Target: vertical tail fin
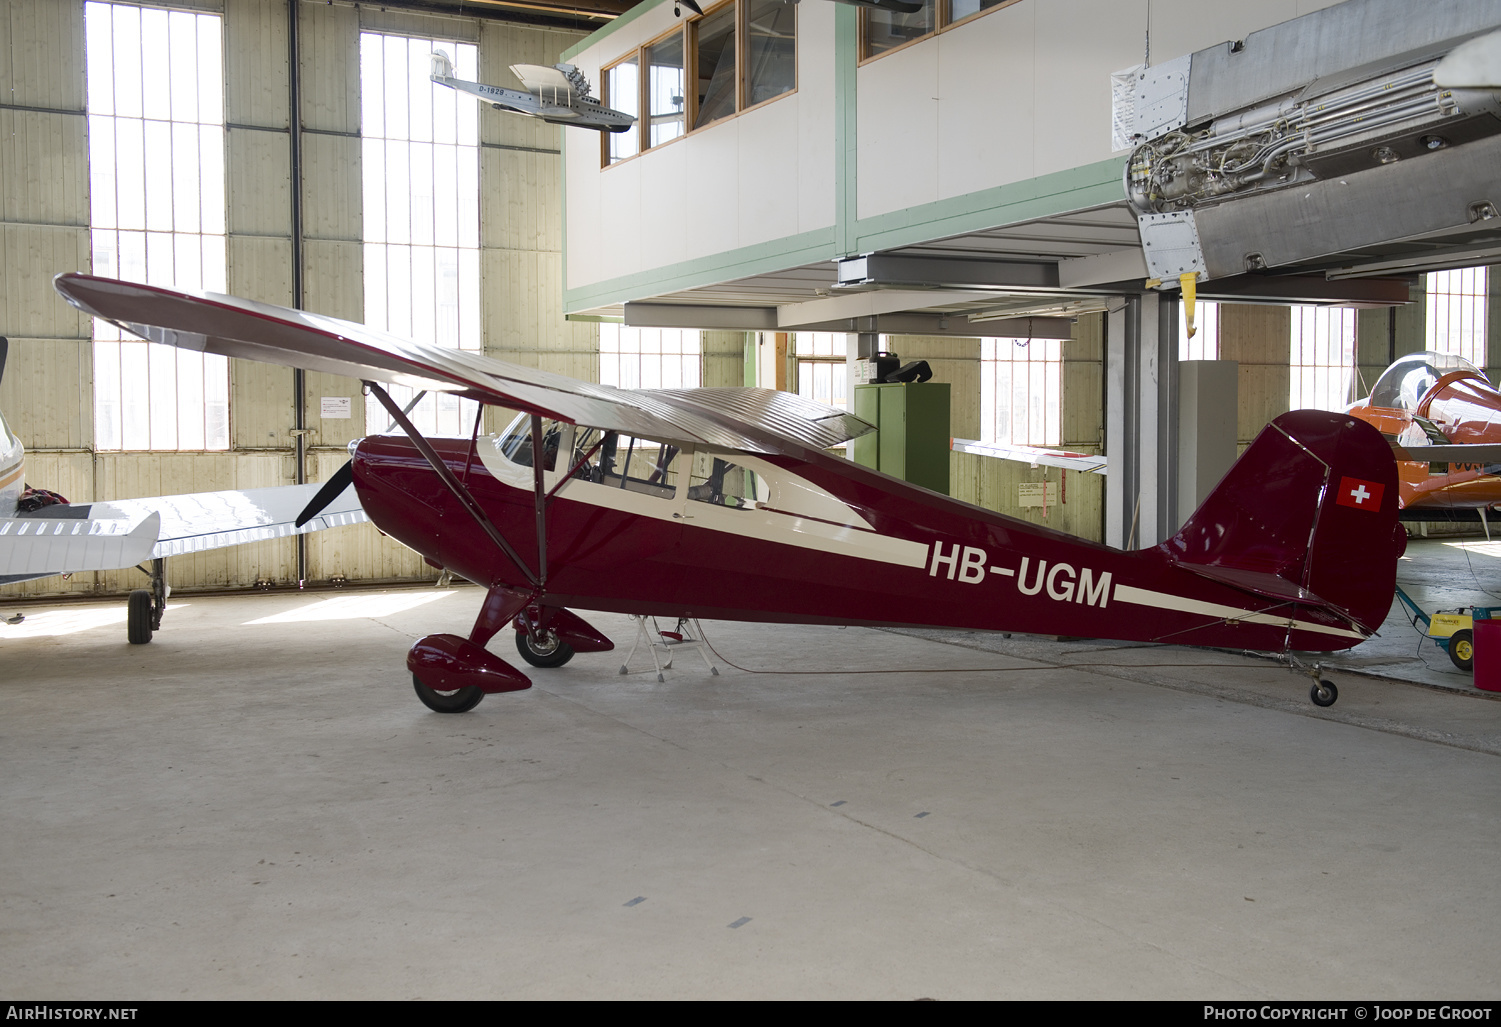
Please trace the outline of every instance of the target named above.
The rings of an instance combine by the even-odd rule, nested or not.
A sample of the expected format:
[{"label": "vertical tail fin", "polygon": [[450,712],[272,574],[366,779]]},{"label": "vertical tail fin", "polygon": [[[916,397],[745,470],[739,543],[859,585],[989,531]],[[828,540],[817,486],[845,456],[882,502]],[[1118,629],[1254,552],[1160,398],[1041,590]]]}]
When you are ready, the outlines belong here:
[{"label": "vertical tail fin", "polygon": [[1390,610],[1398,560],[1406,546],[1406,535],[1397,522],[1398,490],[1396,464],[1389,446],[1375,428],[1346,414],[1302,409],[1279,416],[1267,426],[1175,536],[1160,546],[1175,563],[1269,598],[1300,596],[1311,605],[1334,609],[1368,632],[1377,629]]}]

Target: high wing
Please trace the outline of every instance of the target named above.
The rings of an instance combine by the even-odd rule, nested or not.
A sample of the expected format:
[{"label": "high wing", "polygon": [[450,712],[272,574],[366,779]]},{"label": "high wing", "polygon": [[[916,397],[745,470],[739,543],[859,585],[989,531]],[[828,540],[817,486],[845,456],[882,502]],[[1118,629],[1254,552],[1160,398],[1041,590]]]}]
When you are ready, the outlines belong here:
[{"label": "high wing", "polygon": [[351,486],[301,529],[295,527],[296,517],[321,486],[312,484],[198,493],[140,499],[46,506],[32,513],[0,519],[0,585],[59,574],[118,569],[137,565],[149,560],[362,522],[367,519]]},{"label": "high wing", "polygon": [[73,306],[149,340],[200,351],[454,394],[559,420],[665,441],[757,454],[799,455],[807,449],[825,449],[873,431],[874,427],[846,412],[791,394],[749,389],[621,390],[457,350],[417,344],[351,322],[220,294],[182,291],[67,272],[54,278],[55,289]]},{"label": "high wing", "polygon": [[951,448],[955,451],[975,454],[1026,463],[1032,466],[1048,466],[1089,473],[1107,474],[1108,458],[1102,455],[1089,455],[1030,446],[986,442],[955,438],[951,442]]},{"label": "high wing", "polygon": [[572,81],[557,67],[528,64],[510,65],[510,69],[528,91],[551,104],[571,105],[580,98],[580,94],[575,90]]}]

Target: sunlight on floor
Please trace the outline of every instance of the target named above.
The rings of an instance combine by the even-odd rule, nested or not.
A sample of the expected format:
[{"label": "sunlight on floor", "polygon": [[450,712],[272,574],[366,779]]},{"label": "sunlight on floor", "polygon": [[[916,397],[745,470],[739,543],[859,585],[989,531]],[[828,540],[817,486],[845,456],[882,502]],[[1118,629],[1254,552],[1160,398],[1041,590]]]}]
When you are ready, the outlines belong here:
[{"label": "sunlight on floor", "polygon": [[1463,550],[1476,554],[1501,558],[1501,541],[1452,542],[1442,543],[1446,546]]},{"label": "sunlight on floor", "polygon": [[405,611],[454,594],[450,591],[399,592],[373,595],[347,595],[319,601],[281,613],[246,622],[251,625],[356,619],[387,616]]},{"label": "sunlight on floor", "polygon": [[[127,620],[127,607],[123,601],[117,605],[78,607],[48,610],[32,613],[21,611],[25,618],[21,623],[12,625],[0,620],[0,641],[15,639],[66,635],[122,623]],[[183,608],[183,604],[168,605],[168,613]]]}]

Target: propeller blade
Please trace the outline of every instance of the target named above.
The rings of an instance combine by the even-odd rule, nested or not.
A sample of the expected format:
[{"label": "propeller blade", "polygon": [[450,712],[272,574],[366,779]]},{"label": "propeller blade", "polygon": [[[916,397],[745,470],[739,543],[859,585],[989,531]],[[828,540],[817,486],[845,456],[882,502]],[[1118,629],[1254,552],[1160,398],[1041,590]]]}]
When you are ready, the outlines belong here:
[{"label": "propeller blade", "polygon": [[8,340],[4,337],[0,335],[0,381],[3,381],[4,370],[8,351]]},{"label": "propeller blade", "polygon": [[694,0],[679,0],[682,6],[687,8],[694,13],[700,16],[703,16],[703,8]]},{"label": "propeller blade", "polygon": [[303,510],[295,522],[295,526],[300,528],[316,516],[345,490],[353,481],[352,460],[346,462],[319,490]]}]

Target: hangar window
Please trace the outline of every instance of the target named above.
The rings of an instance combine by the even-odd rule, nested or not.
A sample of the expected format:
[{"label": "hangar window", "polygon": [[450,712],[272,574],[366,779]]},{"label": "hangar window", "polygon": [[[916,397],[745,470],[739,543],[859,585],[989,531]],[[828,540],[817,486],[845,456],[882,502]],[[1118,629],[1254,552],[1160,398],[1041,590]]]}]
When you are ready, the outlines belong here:
[{"label": "hangar window", "polygon": [[634,328],[608,322],[600,324],[600,383],[621,388],[660,388],[669,389],[698,387],[701,383],[701,334],[698,330]]},{"label": "hangar window", "polygon": [[1479,367],[1486,367],[1488,267],[1479,267],[1429,273],[1426,280],[1427,292],[1427,349],[1434,351],[1459,356]]},{"label": "hangar window", "polygon": [[[95,274],[187,289],[226,291],[224,124],[221,16],[90,1],[85,5],[92,265]],[[101,450],[225,450],[229,446],[228,359],[140,341],[97,319],[94,324],[95,447]]]},{"label": "hangar window", "polygon": [[909,10],[899,11],[889,7],[868,7],[860,11],[860,56],[862,60],[877,57],[948,29],[990,11],[1009,6],[1019,0],[908,0]]},{"label": "hangar window", "polygon": [[[479,243],[479,182],[478,105],[459,101],[455,90],[433,88],[428,76],[431,54],[440,48],[451,54],[458,78],[477,79],[477,45],[447,40],[363,32],[360,37],[365,289],[365,320],[371,327],[428,344],[473,351],[481,350]],[[430,394],[408,415],[419,430],[441,435],[468,435],[475,415],[476,404],[449,394]],[[384,432],[390,420],[383,407],[370,402],[367,406],[367,431]],[[391,386],[391,397],[404,408],[416,392],[409,387]]]},{"label": "hangar window", "polygon": [[601,163],[608,166],[796,90],[796,6],[783,0],[729,0],[603,68],[602,93],[608,105],[627,113],[644,112],[628,132],[604,135]]},{"label": "hangar window", "polygon": [[1289,403],[1291,409],[1343,410],[1352,400],[1351,390],[1355,380],[1356,328],[1355,310],[1348,308],[1293,306],[1291,310],[1291,366]]},{"label": "hangar window", "polygon": [[1186,309],[1179,303],[1179,360],[1218,360],[1220,352],[1219,343],[1219,303],[1201,302],[1196,305],[1195,318],[1197,331],[1191,339],[1187,334]]},{"label": "hangar window", "polygon": [[1061,443],[1062,342],[1058,340],[1007,338],[995,339],[981,339],[981,433],[984,441],[1026,445],[1057,445]]},{"label": "hangar window", "polygon": [[797,390],[803,397],[838,408],[848,408],[847,381],[847,337],[844,333],[798,332],[795,336],[797,364]]}]

